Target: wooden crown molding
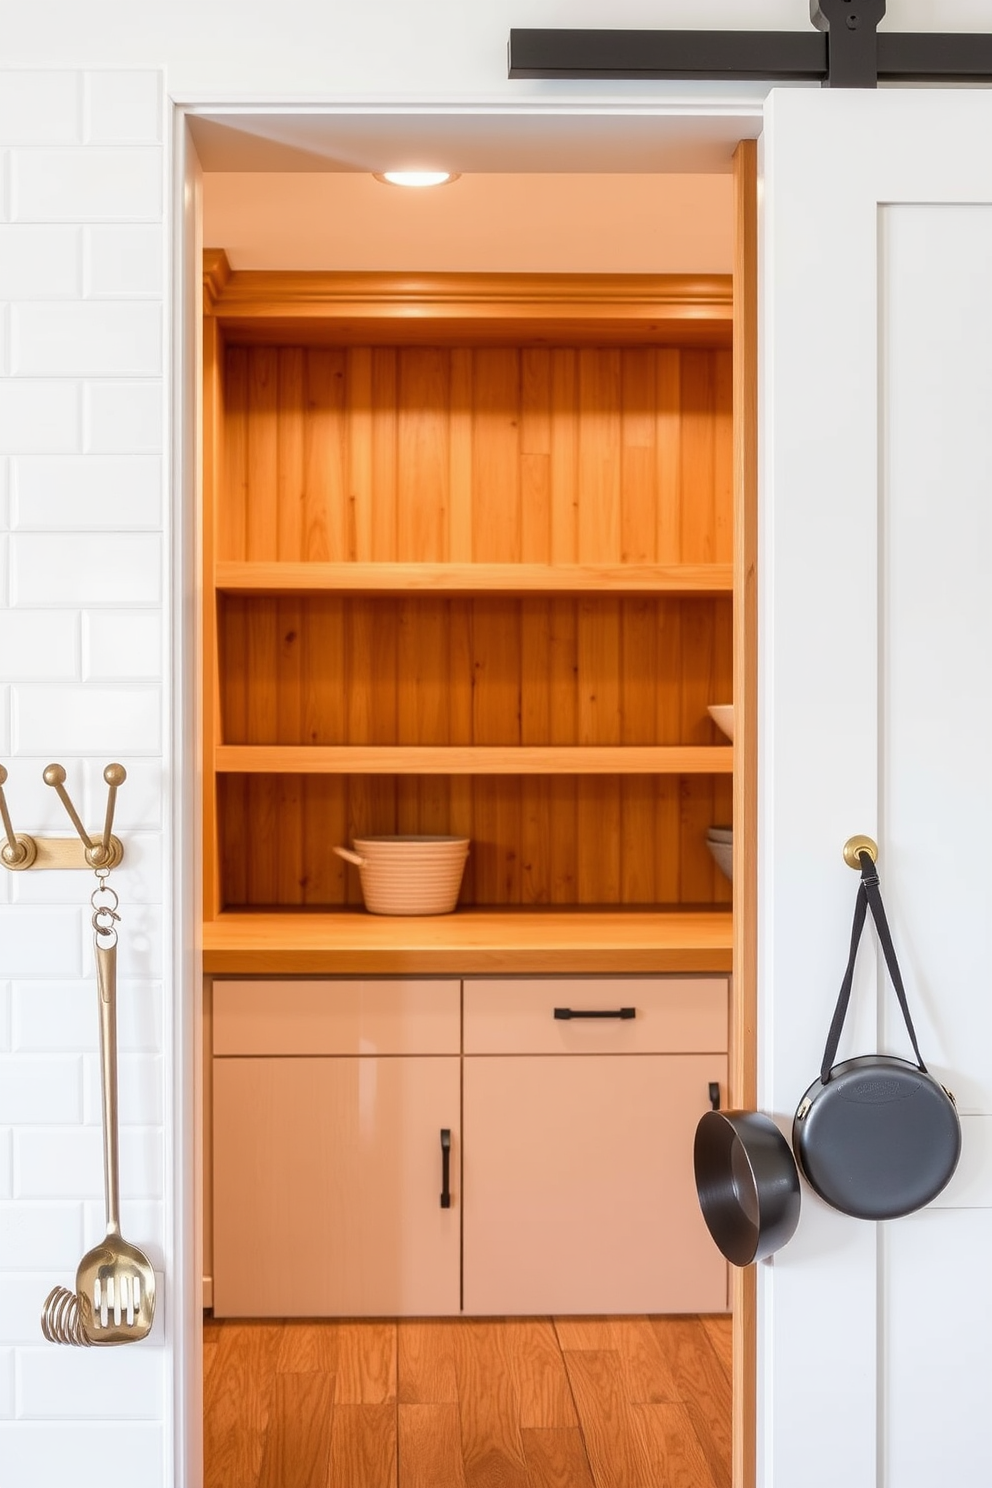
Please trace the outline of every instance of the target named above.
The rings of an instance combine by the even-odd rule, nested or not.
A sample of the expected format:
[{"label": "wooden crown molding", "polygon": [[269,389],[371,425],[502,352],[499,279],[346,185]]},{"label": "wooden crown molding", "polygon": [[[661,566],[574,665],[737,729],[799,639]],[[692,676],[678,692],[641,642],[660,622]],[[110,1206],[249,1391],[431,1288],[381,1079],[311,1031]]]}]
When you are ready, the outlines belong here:
[{"label": "wooden crown molding", "polygon": [[551,341],[559,336],[582,342],[678,342],[715,345],[731,343],[733,313],[732,275],[679,275],[321,272],[231,270],[223,250],[210,250],[204,254],[204,308],[222,324],[228,339],[277,342],[293,336],[305,341],[380,342]]}]

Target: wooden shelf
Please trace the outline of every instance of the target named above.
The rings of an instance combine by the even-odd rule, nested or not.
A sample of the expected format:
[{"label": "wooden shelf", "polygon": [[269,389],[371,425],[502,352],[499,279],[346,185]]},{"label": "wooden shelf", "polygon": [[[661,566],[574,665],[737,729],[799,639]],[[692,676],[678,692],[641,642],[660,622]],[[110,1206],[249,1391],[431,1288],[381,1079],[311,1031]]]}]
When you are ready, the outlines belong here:
[{"label": "wooden shelf", "polygon": [[513,775],[611,775],[634,774],[702,775],[733,773],[733,747],[728,745],[654,746],[418,746],[222,745],[215,750],[215,767],[218,773],[258,774]]},{"label": "wooden shelf", "polygon": [[732,593],[732,564],[640,565],[449,563],[376,563],[256,562],[218,562],[215,573],[216,590],[227,593],[270,595],[305,593],[394,594],[417,592],[445,595],[494,594],[523,595],[609,593],[632,595],[689,595],[710,596]]},{"label": "wooden shelf", "polygon": [[730,972],[732,965],[732,918],[730,910],[552,909],[465,909],[446,916],[393,918],[348,909],[336,913],[265,912],[228,913],[203,925],[204,970],[210,974],[318,974],[539,972],[580,973],[633,972],[681,973]]}]

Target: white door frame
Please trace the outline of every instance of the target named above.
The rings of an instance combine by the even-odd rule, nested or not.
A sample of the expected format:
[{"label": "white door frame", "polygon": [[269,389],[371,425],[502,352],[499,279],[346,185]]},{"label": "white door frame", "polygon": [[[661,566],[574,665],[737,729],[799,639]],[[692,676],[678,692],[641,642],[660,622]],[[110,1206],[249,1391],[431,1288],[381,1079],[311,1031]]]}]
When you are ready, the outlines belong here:
[{"label": "white door frame", "polygon": [[[171,1252],[173,1256],[168,1331],[173,1347],[174,1395],[172,1459],[165,1464],[178,1488],[198,1488],[202,1480],[202,1237],[200,1224],[202,1093],[202,954],[199,942],[201,834],[200,769],[200,608],[198,515],[201,509],[200,468],[200,367],[202,355],[201,173],[189,127],[189,117],[219,111],[208,102],[171,101],[172,258],[171,509],[171,704],[174,772],[172,782],[172,963],[176,977],[169,1062],[174,1116],[172,1129],[166,1131],[166,1172],[173,1199]],[[456,132],[461,117],[496,113],[521,117],[555,113],[583,117],[637,115],[661,118],[676,116],[701,124],[739,116],[760,122],[763,103],[692,106],[669,99],[638,99],[631,103],[576,101],[552,106],[524,98],[519,105],[411,105],[403,110],[438,116]],[[334,105],[307,108],[226,100],[222,109],[234,119],[274,112],[334,116]],[[401,112],[397,107],[351,101],[341,114],[366,113],[388,120]],[[751,1488],[746,1477],[740,1476],[734,1488]]]}]

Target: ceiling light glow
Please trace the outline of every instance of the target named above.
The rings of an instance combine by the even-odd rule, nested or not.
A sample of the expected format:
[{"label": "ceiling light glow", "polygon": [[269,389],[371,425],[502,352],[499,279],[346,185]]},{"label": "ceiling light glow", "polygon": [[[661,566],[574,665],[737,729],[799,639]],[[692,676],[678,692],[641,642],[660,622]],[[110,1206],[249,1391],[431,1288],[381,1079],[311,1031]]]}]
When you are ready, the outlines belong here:
[{"label": "ceiling light glow", "polygon": [[437,171],[398,170],[375,173],[376,179],[392,185],[421,188],[446,184],[458,178],[456,173]]}]

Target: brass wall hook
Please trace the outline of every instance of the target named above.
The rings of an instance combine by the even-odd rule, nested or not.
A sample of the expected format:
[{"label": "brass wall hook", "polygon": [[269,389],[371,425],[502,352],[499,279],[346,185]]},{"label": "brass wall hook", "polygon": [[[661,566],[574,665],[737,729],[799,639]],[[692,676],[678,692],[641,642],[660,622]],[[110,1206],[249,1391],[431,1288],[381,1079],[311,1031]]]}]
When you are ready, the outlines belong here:
[{"label": "brass wall hook", "polygon": [[0,814],[5,834],[5,842],[0,851],[0,859],[5,867],[17,871],[29,868],[34,862],[37,856],[37,847],[33,838],[24,834],[14,834],[3,789],[9,774],[5,767],[0,764]]},{"label": "brass wall hook", "polygon": [[862,868],[859,855],[862,851],[867,853],[873,864],[878,862],[878,847],[875,841],[866,835],[855,835],[848,839],[843,848],[844,859],[848,866],[858,871]]},{"label": "brass wall hook", "polygon": [[103,775],[109,789],[107,808],[102,838],[93,840],[86,831],[64,787],[67,771],[59,764],[50,764],[43,773],[44,782],[55,789],[63,803],[80,839],[31,837],[13,831],[2,787],[7,779],[7,770],[0,765],[0,810],[6,839],[0,850],[0,864],[13,871],[21,871],[32,867],[54,869],[78,868],[111,869],[119,865],[124,855],[123,843],[112,832],[117,790],[127,777],[124,767],[114,762],[105,768]]}]

